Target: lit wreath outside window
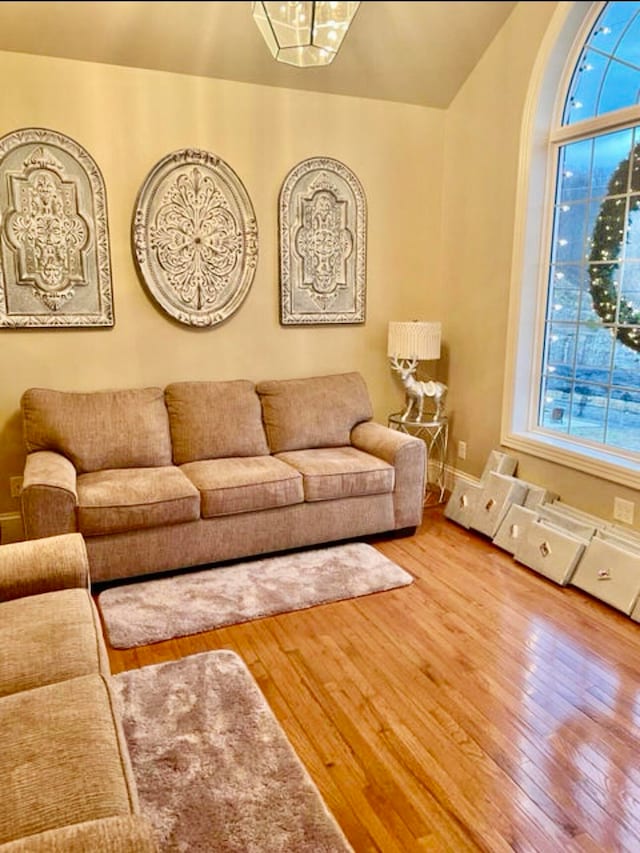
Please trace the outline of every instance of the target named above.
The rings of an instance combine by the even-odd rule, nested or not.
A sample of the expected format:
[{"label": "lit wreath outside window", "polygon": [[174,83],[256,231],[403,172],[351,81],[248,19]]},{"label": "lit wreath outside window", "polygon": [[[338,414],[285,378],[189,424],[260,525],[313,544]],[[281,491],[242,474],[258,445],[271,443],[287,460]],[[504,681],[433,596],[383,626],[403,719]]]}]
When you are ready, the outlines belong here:
[{"label": "lit wreath outside window", "polygon": [[[617,260],[619,258],[626,229],[625,217],[626,201],[618,195],[627,191],[630,162],[640,163],[640,145],[636,145],[629,157],[618,165],[609,182],[607,190],[607,196],[618,194],[617,198],[606,198],[601,206],[592,235],[592,248],[589,260],[590,292],[595,310],[603,323],[610,325],[615,322],[616,308],[618,301],[618,288],[614,276],[619,267]],[[636,352],[640,352],[640,310],[636,309],[631,301],[620,298],[616,334],[616,338],[623,344]],[[640,213],[640,198],[633,200],[633,211]],[[640,171],[640,165],[636,165],[635,169]],[[595,263],[604,261],[609,263]]]}]

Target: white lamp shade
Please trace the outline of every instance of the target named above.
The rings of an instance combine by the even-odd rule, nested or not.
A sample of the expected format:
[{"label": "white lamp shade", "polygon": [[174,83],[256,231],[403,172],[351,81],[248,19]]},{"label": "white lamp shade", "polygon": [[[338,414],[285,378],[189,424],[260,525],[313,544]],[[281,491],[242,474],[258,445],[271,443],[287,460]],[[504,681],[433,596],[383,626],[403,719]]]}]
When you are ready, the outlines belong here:
[{"label": "white lamp shade", "polygon": [[441,322],[423,322],[419,321],[403,322],[393,321],[389,323],[388,334],[387,354],[389,358],[428,360],[436,360],[440,358],[441,333]]}]

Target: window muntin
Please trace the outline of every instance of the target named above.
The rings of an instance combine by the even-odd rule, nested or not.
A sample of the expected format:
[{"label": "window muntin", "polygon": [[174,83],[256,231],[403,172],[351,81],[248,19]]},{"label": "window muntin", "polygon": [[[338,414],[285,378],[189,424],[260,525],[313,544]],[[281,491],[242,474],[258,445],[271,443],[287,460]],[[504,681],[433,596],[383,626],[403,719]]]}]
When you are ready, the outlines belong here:
[{"label": "window muntin", "polygon": [[615,111],[638,104],[640,96],[640,3],[614,2],[606,5],[591,32],[571,80],[563,116],[563,125],[608,113],[596,132],[580,133],[579,124],[569,142],[551,144],[556,164],[556,174],[551,247],[548,269],[543,351],[538,400],[537,431],[571,440],[587,454],[605,449],[634,455],[640,452],[640,124],[614,131]]},{"label": "window muntin", "polygon": [[574,71],[565,105],[562,124],[566,125],[605,114],[640,102],[640,2],[628,2],[613,2],[606,5],[589,34],[582,53]]}]

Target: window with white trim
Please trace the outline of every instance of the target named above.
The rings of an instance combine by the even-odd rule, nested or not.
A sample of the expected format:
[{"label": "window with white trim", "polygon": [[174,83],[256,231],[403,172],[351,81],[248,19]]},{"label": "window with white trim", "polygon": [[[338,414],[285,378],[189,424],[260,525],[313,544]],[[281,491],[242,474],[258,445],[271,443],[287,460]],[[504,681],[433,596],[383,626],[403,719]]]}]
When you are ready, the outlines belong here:
[{"label": "window with white trim", "polygon": [[516,378],[516,403],[525,383],[530,389],[527,418],[520,418],[522,437],[542,455],[580,467],[580,459],[590,460],[586,470],[607,476],[619,468],[636,475],[640,469],[640,2],[601,3],[578,57],[567,70],[557,124],[549,130],[547,160],[548,192],[546,238],[539,241],[544,255],[538,267],[538,319],[535,334],[524,332],[525,317],[520,313],[520,336],[530,335],[529,363],[534,368]]}]

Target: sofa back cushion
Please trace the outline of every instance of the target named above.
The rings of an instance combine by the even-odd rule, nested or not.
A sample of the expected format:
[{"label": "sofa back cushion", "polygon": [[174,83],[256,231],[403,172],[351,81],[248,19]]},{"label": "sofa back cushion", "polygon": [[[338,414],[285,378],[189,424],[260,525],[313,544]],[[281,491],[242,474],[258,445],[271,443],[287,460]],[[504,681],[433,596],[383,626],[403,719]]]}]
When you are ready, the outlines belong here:
[{"label": "sofa back cushion", "polygon": [[171,464],[171,444],[168,419],[162,388],[151,388],[90,392],[67,392],[33,388],[26,391],[21,400],[24,435],[27,452],[46,450],[58,452],[69,458],[80,474],[112,468],[153,467]]},{"label": "sofa back cushion", "polygon": [[200,460],[230,457],[243,457],[267,455],[269,451],[263,426],[260,402],[252,382],[246,380],[183,382],[170,384],[165,390],[165,398],[169,414],[174,464],[182,464]]},{"label": "sofa back cushion", "polygon": [[274,453],[292,450],[349,445],[351,429],[359,423],[371,419],[373,415],[372,406],[364,379],[358,372],[288,380],[275,380],[259,382],[256,387],[262,403],[263,419],[270,449]]}]

